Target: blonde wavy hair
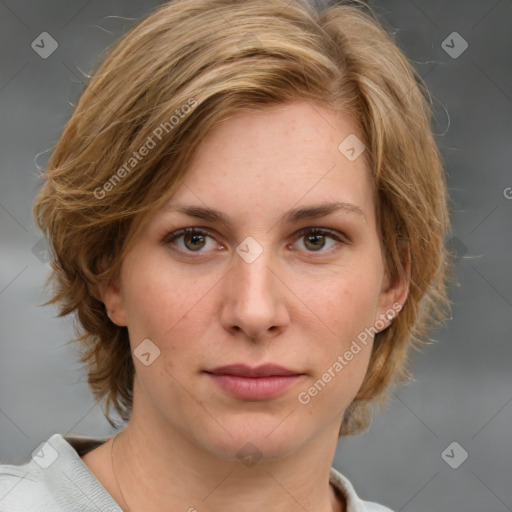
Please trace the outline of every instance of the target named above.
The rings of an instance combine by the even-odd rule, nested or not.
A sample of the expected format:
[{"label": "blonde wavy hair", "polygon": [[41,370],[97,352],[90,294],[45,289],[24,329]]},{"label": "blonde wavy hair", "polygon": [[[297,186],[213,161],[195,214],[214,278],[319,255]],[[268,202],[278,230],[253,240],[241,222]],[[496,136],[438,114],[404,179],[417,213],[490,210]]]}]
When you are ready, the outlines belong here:
[{"label": "blonde wavy hair", "polygon": [[52,298],[44,304],[59,304],[59,316],[76,313],[75,330],[82,363],[86,364],[89,385],[97,401],[105,399],[105,415],[111,426],[118,427],[110,416],[112,405],[124,421],[130,418],[133,396],[134,366],[126,327],[119,327],[109,320],[98,287],[118,275],[124,258],[151,216],[167,201],[180,184],[201,141],[215,124],[242,111],[257,111],[296,100],[318,102],[355,120],[363,137],[368,168],[373,181],[377,217],[387,270],[391,276],[408,278],[401,245],[408,245],[410,256],[410,291],[401,313],[387,329],[376,334],[367,373],[356,397],[343,416],[339,436],[361,432],[369,426],[371,405],[384,403],[390,386],[401,384],[411,377],[407,369],[409,348],[428,343],[430,331],[450,318],[450,303],[447,293],[452,262],[446,238],[450,231],[445,173],[432,131],[432,100],[422,80],[372,10],[362,2],[339,2],[319,11],[304,0],[177,0],[162,6],[128,32],[111,48],[85,89],[50,158],[33,210],[36,223],[47,237],[50,247],[52,271],[45,285],[53,282]]}]

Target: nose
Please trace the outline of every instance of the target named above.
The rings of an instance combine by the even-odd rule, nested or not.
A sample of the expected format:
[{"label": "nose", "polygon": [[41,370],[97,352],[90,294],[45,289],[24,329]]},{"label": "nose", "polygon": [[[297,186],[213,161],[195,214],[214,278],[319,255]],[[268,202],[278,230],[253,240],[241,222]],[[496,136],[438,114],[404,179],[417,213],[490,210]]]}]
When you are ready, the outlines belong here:
[{"label": "nose", "polygon": [[224,279],[221,312],[221,323],[225,329],[236,335],[241,333],[254,342],[261,342],[276,336],[284,330],[289,322],[289,315],[287,305],[287,289],[278,273],[270,251],[264,250],[254,261],[249,263],[237,254],[234,257],[233,267]]}]

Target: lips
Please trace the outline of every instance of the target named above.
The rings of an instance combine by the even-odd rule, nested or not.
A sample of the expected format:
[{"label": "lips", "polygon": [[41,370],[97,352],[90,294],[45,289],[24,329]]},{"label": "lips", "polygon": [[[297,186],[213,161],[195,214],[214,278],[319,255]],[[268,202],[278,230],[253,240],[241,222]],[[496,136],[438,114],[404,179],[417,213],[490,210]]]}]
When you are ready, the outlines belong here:
[{"label": "lips", "polygon": [[282,394],[291,387],[301,380],[304,374],[273,364],[268,364],[253,368],[243,364],[238,364],[220,367],[205,372],[210,379],[214,382],[225,392],[230,395],[242,400],[258,401],[270,399]]},{"label": "lips", "polygon": [[261,377],[284,376],[297,375],[301,375],[301,373],[273,364],[267,364],[252,368],[250,366],[243,364],[236,364],[216,368],[206,372],[216,375],[229,375],[252,378]]}]

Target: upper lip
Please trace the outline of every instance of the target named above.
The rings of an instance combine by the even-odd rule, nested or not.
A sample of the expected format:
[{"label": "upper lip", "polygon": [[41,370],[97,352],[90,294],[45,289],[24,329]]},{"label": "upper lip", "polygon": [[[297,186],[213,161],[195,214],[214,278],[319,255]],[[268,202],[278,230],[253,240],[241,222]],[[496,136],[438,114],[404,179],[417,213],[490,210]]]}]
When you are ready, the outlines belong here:
[{"label": "upper lip", "polygon": [[272,364],[265,364],[254,368],[244,364],[235,364],[219,367],[211,370],[207,370],[207,373],[222,375],[232,375],[246,377],[259,377],[280,376],[301,375],[301,373],[293,370],[288,369],[278,365]]}]

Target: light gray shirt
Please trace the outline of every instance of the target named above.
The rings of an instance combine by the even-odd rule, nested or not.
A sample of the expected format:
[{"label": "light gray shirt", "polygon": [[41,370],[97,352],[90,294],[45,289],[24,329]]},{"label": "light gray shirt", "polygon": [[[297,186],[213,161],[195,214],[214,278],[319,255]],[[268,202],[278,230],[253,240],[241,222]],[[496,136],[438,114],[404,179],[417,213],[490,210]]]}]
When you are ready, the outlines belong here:
[{"label": "light gray shirt", "polygon": [[[52,435],[32,456],[28,462],[18,465],[0,464],[0,512],[72,512],[122,512],[121,508],[79,457],[110,439],[79,436],[63,436],[57,433]],[[330,473],[330,482],[337,491],[344,496],[347,504],[347,512],[393,512],[389,509],[376,503],[361,500],[357,495],[350,481],[332,467]]]}]

